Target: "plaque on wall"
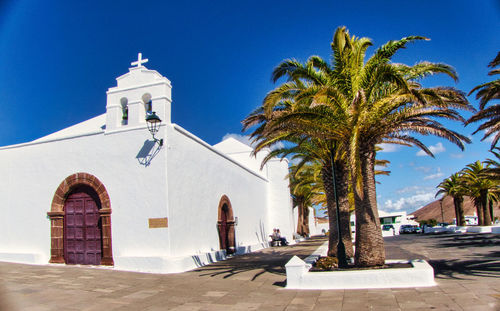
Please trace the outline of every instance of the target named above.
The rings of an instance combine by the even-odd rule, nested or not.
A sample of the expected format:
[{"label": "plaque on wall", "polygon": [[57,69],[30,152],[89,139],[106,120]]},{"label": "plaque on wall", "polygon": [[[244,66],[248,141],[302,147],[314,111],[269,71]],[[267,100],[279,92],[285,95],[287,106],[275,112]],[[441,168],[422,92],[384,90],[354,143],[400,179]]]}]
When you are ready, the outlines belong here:
[{"label": "plaque on wall", "polygon": [[148,220],[149,224],[149,228],[167,228],[168,226],[168,218],[166,217],[164,218],[149,218]]}]

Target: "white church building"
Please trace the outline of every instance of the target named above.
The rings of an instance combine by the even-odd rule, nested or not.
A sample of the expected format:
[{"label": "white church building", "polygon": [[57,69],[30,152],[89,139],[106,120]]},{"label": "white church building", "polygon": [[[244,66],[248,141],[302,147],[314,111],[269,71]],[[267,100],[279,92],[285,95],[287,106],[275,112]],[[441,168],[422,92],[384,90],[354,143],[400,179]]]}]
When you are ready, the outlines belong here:
[{"label": "white church building", "polygon": [[[117,86],[107,89],[106,113],[34,141],[0,148],[0,207],[0,261],[36,264],[75,264],[109,266],[122,270],[165,273],[185,271],[224,258],[227,254],[248,252],[266,247],[273,228],[278,228],[291,241],[295,227],[287,175],[288,161],[271,160],[260,170],[262,155],[251,157],[252,148],[231,138],[212,146],[171,121],[171,82],[154,70],[146,69],[141,54],[128,73],[117,78]],[[156,132],[147,125],[159,126]]]}]

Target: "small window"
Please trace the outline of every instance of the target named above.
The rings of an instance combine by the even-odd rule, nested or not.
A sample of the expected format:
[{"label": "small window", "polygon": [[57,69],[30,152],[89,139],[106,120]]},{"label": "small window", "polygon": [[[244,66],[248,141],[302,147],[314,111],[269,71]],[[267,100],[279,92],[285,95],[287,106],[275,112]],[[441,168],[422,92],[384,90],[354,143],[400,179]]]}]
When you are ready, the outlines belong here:
[{"label": "small window", "polygon": [[147,93],[142,96],[142,101],[143,101],[146,114],[147,115],[151,114],[152,112],[152,102],[151,95],[148,93]]},{"label": "small window", "polygon": [[128,102],[127,98],[123,98],[121,99],[122,117],[122,122],[121,120],[122,125],[127,125],[128,123]]}]

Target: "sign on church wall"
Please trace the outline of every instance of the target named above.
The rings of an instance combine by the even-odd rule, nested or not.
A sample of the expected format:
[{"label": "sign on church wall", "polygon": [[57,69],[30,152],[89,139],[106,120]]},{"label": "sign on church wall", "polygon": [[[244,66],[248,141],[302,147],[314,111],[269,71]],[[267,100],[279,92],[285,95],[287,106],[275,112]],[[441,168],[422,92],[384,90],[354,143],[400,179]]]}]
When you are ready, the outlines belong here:
[{"label": "sign on church wall", "polygon": [[168,218],[166,217],[164,218],[149,218],[149,228],[167,228],[168,226]]}]

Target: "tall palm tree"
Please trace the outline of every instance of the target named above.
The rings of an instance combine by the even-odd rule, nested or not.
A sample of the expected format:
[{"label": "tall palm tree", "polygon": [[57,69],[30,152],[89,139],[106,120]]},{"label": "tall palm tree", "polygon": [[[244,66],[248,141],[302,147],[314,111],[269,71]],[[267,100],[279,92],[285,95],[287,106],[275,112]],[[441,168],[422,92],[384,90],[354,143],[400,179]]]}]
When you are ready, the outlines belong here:
[{"label": "tall palm tree", "polygon": [[437,187],[439,189],[436,195],[444,194],[443,199],[445,195],[446,196],[451,196],[453,199],[455,210],[456,220],[457,226],[465,226],[465,221],[463,207],[464,196],[467,192],[464,180],[461,177],[459,173],[454,173],[449,177],[443,180]]},{"label": "tall palm tree", "polygon": [[[352,179],[355,183],[356,241],[356,251],[355,258],[358,265],[374,265],[383,264],[384,252],[376,203],[375,168],[376,145],[383,142],[417,146],[432,156],[429,149],[412,134],[434,135],[447,139],[462,148],[464,142],[471,142],[468,138],[443,126],[435,118],[445,118],[450,120],[465,121],[454,108],[473,110],[464,94],[456,89],[444,87],[424,88],[418,83],[419,79],[431,74],[444,73],[456,80],[458,76],[449,65],[424,62],[411,66],[391,64],[389,59],[409,42],[426,38],[414,36],[395,41],[391,41],[381,47],[365,63],[358,53],[351,54],[355,62],[343,70],[346,74],[344,88],[348,88],[351,100],[350,105],[350,130],[349,151]],[[349,42],[349,32],[342,30],[345,42]]]},{"label": "tall palm tree", "polygon": [[[335,31],[332,43],[333,65],[316,56],[311,57],[305,64],[292,60],[283,61],[273,72],[274,81],[286,76],[287,81],[268,94],[259,110],[244,121],[245,126],[261,124],[252,135],[265,144],[272,144],[281,140],[289,140],[292,135],[303,142],[315,141],[314,146],[320,146],[321,154],[318,158],[324,165],[323,181],[328,200],[330,191],[329,186],[334,186],[328,173],[338,172],[336,180],[341,183],[352,182],[356,217],[356,244],[355,263],[360,266],[382,265],[385,261],[385,252],[377,210],[375,188],[375,163],[376,145],[382,143],[394,143],[418,147],[432,155],[429,149],[411,134],[434,135],[445,138],[463,148],[463,142],[469,142],[467,138],[443,126],[435,118],[464,121],[455,108],[471,109],[463,93],[451,88],[423,88],[417,83],[418,79],[434,73],[444,73],[456,79],[456,75],[452,68],[446,65],[423,62],[412,66],[390,64],[391,57],[409,42],[426,39],[422,37],[409,37],[396,41],[391,41],[381,47],[365,62],[366,49],[371,45],[370,39],[351,36],[344,26]],[[348,195],[343,196],[348,206]],[[334,170],[327,168],[333,163]],[[345,190],[350,189],[346,183]]]},{"label": "tall palm tree", "polygon": [[[479,131],[484,130],[485,134],[481,140],[485,139],[492,135],[495,135],[491,144],[491,150],[495,147],[500,138],[500,104],[495,104],[487,108],[485,108],[490,101],[496,99],[500,99],[500,79],[497,79],[477,86],[470,91],[469,96],[477,90],[476,99],[480,99],[479,111],[468,120],[467,123],[468,124],[480,121],[484,121],[473,134],[477,133]],[[493,61],[487,67],[494,68],[500,65],[500,51]],[[493,69],[487,74],[491,76],[500,74],[500,69]]]},{"label": "tall palm tree", "polygon": [[464,181],[468,190],[468,195],[473,198],[474,205],[476,206],[479,225],[484,226],[491,225],[492,220],[492,216],[490,212],[489,203],[498,187],[498,183],[488,177],[487,167],[480,160],[467,165],[462,171]]}]

